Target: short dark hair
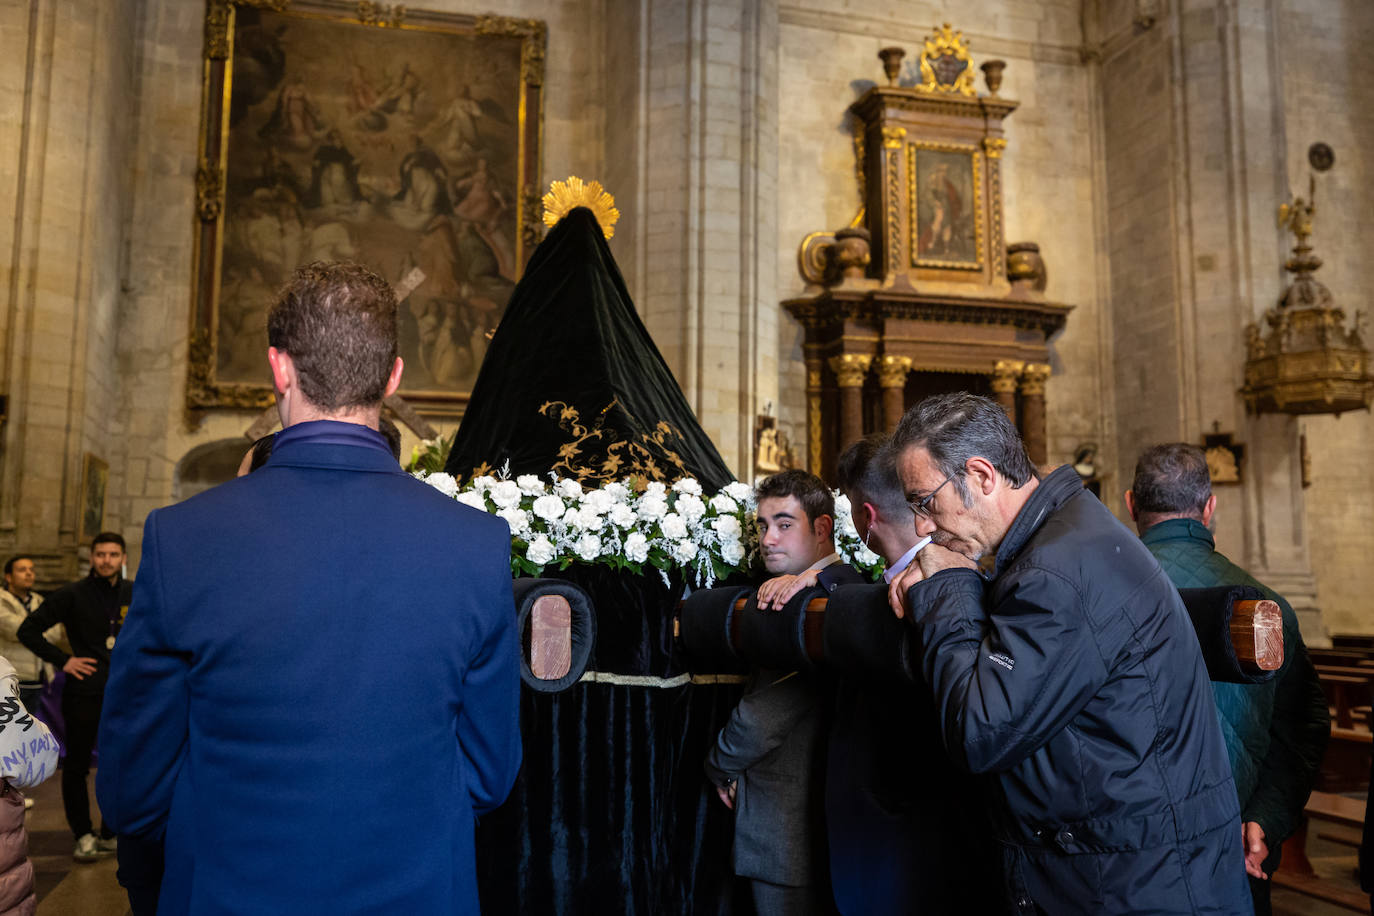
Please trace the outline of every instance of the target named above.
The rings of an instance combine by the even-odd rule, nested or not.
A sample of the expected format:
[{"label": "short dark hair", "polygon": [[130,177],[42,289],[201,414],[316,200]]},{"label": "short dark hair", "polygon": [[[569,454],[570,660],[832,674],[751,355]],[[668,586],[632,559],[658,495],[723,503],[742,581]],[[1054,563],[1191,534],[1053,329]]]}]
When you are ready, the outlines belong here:
[{"label": "short dark hair", "polygon": [[275,433],[268,433],[255,441],[251,448],[251,457],[248,472],[253,472],[265,465],[270,457],[275,441]]},{"label": "short dark hair", "polygon": [[318,261],[297,269],[281,292],[268,317],[268,345],[290,354],[298,374],[302,393],[313,405],[328,410],[380,404],[397,352],[397,307],[395,295],[389,284],[370,269],[354,263]]},{"label": "short dark hair", "polygon": [[396,424],[383,415],[379,420],[378,431],[386,440],[394,457],[399,463],[401,450],[401,433]]},{"label": "short dark hair", "polygon": [[15,563],[21,560],[28,560],[33,563],[33,558],[27,554],[20,553],[10,557],[4,564],[3,571],[4,575],[9,575],[13,573],[13,568]]},{"label": "short dark hair", "polygon": [[941,472],[951,478],[966,506],[972,502],[963,473],[968,459],[977,456],[988,460],[1001,476],[1009,480],[1015,490],[1038,476],[1019,434],[1001,405],[991,399],[967,392],[954,392],[925,398],[906,412],[894,432],[892,446],[896,455],[913,446],[926,449]]},{"label": "short dark hair", "polygon": [[1136,464],[1131,490],[1136,513],[1185,515],[1200,518],[1212,493],[1210,475],[1205,454],[1200,447],[1188,443],[1176,442],[1152,446],[1141,454]]},{"label": "short dark hair", "polygon": [[812,527],[820,516],[834,517],[834,495],[820,478],[813,474],[799,469],[789,469],[770,476],[757,485],[755,492],[756,501],[760,502],[764,499],[794,497],[798,499]]},{"label": "short dark hair", "polygon": [[121,551],[127,553],[126,543],[122,535],[115,532],[105,531],[97,534],[92,540],[91,547],[92,552],[99,545],[103,543],[115,543],[120,547]]},{"label": "short dark hair", "polygon": [[840,490],[851,497],[851,504],[856,496],[862,502],[872,503],[892,518],[899,518],[902,514],[911,515],[897,471],[895,456],[890,437],[882,433],[873,433],[850,445],[839,457],[837,464],[837,480]]}]

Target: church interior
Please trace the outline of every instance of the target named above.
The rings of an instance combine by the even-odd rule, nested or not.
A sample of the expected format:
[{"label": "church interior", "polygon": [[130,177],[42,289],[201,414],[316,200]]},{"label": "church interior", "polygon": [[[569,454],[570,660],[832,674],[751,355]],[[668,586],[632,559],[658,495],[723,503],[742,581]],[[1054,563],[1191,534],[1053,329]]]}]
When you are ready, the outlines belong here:
[{"label": "church interior", "polygon": [[[122,533],[134,577],[147,513],[232,478],[251,439],[271,430],[274,416],[265,351],[266,309],[286,270],[323,257],[366,262],[403,292],[401,342],[407,378],[389,412],[402,431],[402,455],[457,431],[493,331],[545,226],[545,192],[598,182],[609,248],[639,317],[729,473],[746,483],[791,466],[833,481],[837,453],[867,433],[891,430],[903,411],[928,395],[968,389],[1003,404],[1041,467],[1071,466],[1120,520],[1138,453],[1156,443],[1185,441],[1205,448],[1216,492],[1216,547],[1289,600],[1313,651],[1374,639],[1373,367],[1362,335],[1374,274],[1360,267],[1360,238],[1374,237],[1374,84],[1359,75],[1374,37],[1374,3],[1345,0],[508,0],[497,11],[463,0],[394,4],[337,0],[11,0],[1,4],[0,219],[0,547],[34,556],[40,591],[77,577],[97,530]],[[1369,681],[1349,686],[1355,755],[1369,759]],[[1275,912],[1349,912],[1304,892],[1275,901]],[[1324,840],[1308,854],[1350,872],[1354,849]],[[67,886],[38,912],[94,912]],[[1329,881],[1348,900],[1359,888],[1347,873]],[[65,887],[55,856],[42,891]]]}]

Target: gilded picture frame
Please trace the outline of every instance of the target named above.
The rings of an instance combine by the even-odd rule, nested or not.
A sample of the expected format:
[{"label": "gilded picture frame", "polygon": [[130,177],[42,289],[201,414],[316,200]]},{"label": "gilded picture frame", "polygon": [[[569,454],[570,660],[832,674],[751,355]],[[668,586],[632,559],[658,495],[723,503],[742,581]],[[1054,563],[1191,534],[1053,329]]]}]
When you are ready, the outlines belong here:
[{"label": "gilded picture frame", "polygon": [[975,145],[918,141],[907,144],[910,205],[910,249],[912,266],[967,270],[982,270],[985,262],[985,240],[983,186],[983,154]]},{"label": "gilded picture frame", "polygon": [[79,544],[86,544],[96,535],[103,531],[104,515],[109,468],[106,462],[92,453],[86,452],[83,458],[80,495],[80,513],[78,525],[77,540]]},{"label": "gilded picture frame", "polygon": [[461,415],[490,336],[530,253],[540,238],[542,98],[546,26],[539,20],[429,12],[404,6],[334,0],[207,0],[200,156],[197,174],[193,298],[186,401],[189,419],[213,408],[265,409],[273,399],[265,358],[267,314],[275,294],[296,266],[313,260],[346,259],[364,263],[395,284],[417,266],[426,278],[398,308],[400,353],[407,365],[400,394],[422,411],[435,416]]}]

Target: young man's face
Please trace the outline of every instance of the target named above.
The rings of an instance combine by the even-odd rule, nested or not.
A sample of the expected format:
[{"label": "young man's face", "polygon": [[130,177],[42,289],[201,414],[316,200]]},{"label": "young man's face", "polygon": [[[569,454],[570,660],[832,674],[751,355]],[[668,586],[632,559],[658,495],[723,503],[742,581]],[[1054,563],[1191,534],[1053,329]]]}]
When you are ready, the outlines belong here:
[{"label": "young man's face", "polygon": [[92,553],[92,567],[97,575],[104,578],[110,578],[118,574],[124,562],[126,552],[115,542],[103,542],[94,546]]},{"label": "young man's face", "polygon": [[18,559],[12,564],[11,571],[4,576],[7,588],[11,591],[21,594],[31,589],[35,580],[35,569],[34,562],[29,559]]},{"label": "young man's face", "polygon": [[773,575],[799,574],[831,552],[808,520],[800,501],[794,496],[765,498],[758,503],[756,523],[766,569]]}]

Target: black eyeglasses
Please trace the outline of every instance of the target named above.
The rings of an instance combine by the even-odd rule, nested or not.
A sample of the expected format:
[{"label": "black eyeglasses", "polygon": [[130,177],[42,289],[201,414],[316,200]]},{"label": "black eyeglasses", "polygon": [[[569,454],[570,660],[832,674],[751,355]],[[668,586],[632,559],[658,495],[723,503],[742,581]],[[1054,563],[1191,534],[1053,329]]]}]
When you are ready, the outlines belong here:
[{"label": "black eyeglasses", "polygon": [[908,501],[911,509],[918,518],[930,519],[930,505],[940,490],[961,471],[957,471],[948,476],[933,490],[928,494],[920,499]]}]

